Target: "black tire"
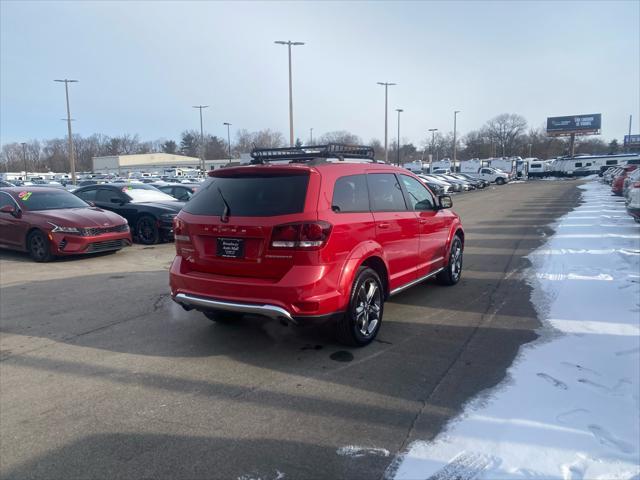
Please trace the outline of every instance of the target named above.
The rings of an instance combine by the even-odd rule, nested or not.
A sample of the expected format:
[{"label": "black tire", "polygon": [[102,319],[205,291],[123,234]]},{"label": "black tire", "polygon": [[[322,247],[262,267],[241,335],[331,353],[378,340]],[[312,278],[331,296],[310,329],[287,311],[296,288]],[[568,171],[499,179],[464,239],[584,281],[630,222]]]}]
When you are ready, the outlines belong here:
[{"label": "black tire", "polygon": [[500,177],[496,179],[496,184],[499,185],[503,185],[505,182],[503,178],[501,177]]},{"label": "black tire", "polygon": [[443,271],[440,272],[436,277],[439,283],[443,285],[450,286],[457,284],[461,278],[463,262],[463,244],[461,239],[457,234],[452,241],[450,251],[448,264]]},{"label": "black tire", "polygon": [[156,219],[150,215],[143,215],[136,221],[135,235],[138,242],[147,245],[157,244],[160,238],[160,234]]},{"label": "black tire", "polygon": [[348,345],[362,347],[372,342],[376,336],[380,328],[383,316],[384,304],[384,292],[382,283],[379,276],[373,269],[366,267],[361,267],[356,275],[351,292],[348,310],[338,321],[337,328],[337,335],[339,342]]},{"label": "black tire", "polygon": [[241,319],[243,315],[239,313],[219,311],[211,311],[207,312],[202,312],[208,319],[217,323],[225,323],[223,324],[233,323]]},{"label": "black tire", "polygon": [[39,230],[34,230],[27,236],[27,249],[32,259],[37,262],[47,262],[52,260],[53,256],[51,253],[49,240],[43,232]]}]

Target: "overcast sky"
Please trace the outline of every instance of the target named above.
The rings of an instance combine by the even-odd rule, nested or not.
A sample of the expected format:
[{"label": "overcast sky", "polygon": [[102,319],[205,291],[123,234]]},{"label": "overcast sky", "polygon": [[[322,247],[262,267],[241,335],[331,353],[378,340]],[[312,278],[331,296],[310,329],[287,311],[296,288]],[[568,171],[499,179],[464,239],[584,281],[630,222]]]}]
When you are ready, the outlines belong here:
[{"label": "overcast sky", "polygon": [[86,135],[96,132],[107,134],[138,133],[142,139],[177,138],[183,129],[199,127],[197,112],[191,105],[210,104],[204,112],[205,130],[215,135],[227,135],[223,122],[231,122],[234,129],[276,129],[288,136],[287,47],[274,45],[273,40],[305,41],[306,45],[294,48],[293,57],[295,134],[307,141],[311,126],[315,136],[327,131],[348,130],[367,140],[384,136],[384,93],[377,81],[397,82],[389,91],[390,137],[394,137],[397,126],[394,109],[403,107],[401,136],[421,146],[429,128],[452,131],[454,109],[462,110],[457,119],[460,134],[480,127],[487,119],[503,112],[523,114],[532,126],[542,126],[547,116],[602,112],[603,138],[621,138],[627,131],[629,114],[634,114],[634,134],[640,130],[640,1],[506,2],[240,2],[36,2],[1,1],[0,129],[1,143],[66,136],[64,86],[52,80],[69,77],[81,81],[69,87],[75,132]]}]

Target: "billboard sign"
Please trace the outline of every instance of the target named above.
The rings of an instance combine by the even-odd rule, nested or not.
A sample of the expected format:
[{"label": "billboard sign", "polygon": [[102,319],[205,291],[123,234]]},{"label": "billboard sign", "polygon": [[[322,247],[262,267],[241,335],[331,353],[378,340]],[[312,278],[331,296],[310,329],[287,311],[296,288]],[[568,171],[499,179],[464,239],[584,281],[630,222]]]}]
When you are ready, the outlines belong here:
[{"label": "billboard sign", "polygon": [[637,135],[625,135],[624,138],[624,147],[631,148],[640,148],[640,135],[636,134]]},{"label": "billboard sign", "polygon": [[577,115],[558,117],[551,117],[547,118],[547,133],[551,135],[587,134],[592,134],[599,133],[601,126],[601,114],[587,114],[583,115]]}]

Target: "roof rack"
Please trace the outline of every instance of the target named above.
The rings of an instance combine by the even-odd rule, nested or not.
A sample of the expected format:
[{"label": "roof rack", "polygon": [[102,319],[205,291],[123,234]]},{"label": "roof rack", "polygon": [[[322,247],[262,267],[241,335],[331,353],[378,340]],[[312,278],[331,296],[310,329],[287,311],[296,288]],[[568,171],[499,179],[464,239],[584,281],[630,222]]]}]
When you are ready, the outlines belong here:
[{"label": "roof rack", "polygon": [[292,163],[310,162],[316,159],[337,158],[341,160],[348,158],[363,159],[375,162],[374,155],[374,148],[367,146],[339,144],[335,143],[331,143],[326,145],[303,146],[297,147],[275,148],[254,148],[251,153],[252,160],[251,164],[263,164],[269,161],[284,161],[288,160]]}]

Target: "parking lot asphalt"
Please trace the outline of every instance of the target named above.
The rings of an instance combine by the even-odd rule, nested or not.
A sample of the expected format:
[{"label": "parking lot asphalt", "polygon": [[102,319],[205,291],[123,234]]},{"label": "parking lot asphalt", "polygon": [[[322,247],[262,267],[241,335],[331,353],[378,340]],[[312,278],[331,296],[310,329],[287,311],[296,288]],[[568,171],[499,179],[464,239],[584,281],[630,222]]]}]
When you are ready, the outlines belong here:
[{"label": "parking lot asphalt", "polygon": [[196,312],[185,312],[168,298],[168,267],[174,255],[173,245],[135,246],[114,254],[37,264],[21,254],[0,251],[0,477],[5,478],[231,478],[236,479],[324,478],[373,479],[392,475],[394,457],[413,440],[433,438],[472,396],[502,381],[520,346],[535,339],[538,320],[529,298],[525,257],[551,233],[548,224],[580,202],[576,181],[535,181],[498,187],[454,197],[454,209],[461,215],[466,231],[463,280],[456,287],[442,287],[431,281],[398,294],[386,304],[384,320],[377,342],[358,350],[337,345],[329,327],[299,329],[248,316],[234,325],[215,324]]}]

